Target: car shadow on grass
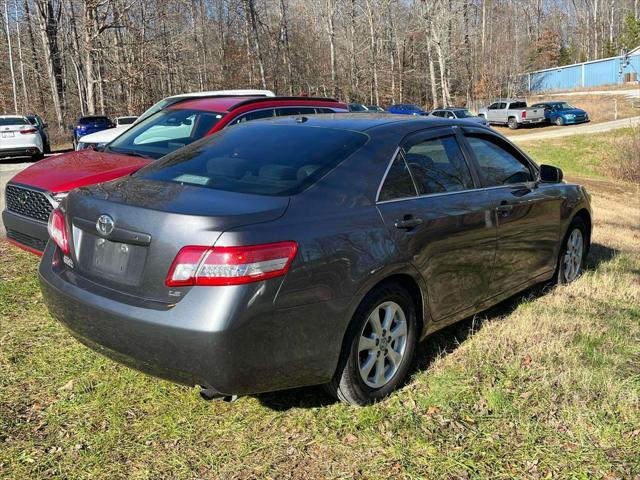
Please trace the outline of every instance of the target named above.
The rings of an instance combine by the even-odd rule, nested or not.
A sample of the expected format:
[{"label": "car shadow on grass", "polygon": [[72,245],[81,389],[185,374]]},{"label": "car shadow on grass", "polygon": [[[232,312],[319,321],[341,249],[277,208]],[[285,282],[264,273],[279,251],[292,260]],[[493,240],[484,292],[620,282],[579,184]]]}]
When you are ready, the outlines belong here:
[{"label": "car shadow on grass", "polygon": [[[453,352],[463,343],[481,329],[485,322],[494,321],[507,317],[513,312],[524,302],[534,300],[548,293],[555,285],[550,282],[546,282],[534,286],[480,313],[448,326],[429,336],[417,346],[416,352],[412,367],[407,378],[408,383],[414,375],[429,369],[436,360]],[[313,408],[327,406],[338,402],[320,386],[313,386],[263,394],[255,396],[263,406],[278,411],[285,411],[295,408]],[[619,251],[598,243],[592,243],[586,263],[586,271],[595,270],[602,264],[614,259]]]}]

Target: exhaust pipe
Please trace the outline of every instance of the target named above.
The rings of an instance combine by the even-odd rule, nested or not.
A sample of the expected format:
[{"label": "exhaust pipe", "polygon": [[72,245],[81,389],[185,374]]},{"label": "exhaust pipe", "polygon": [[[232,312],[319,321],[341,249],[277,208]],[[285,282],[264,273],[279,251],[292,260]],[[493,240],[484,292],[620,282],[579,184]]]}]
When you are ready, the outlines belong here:
[{"label": "exhaust pipe", "polygon": [[203,399],[207,401],[220,400],[231,403],[237,400],[238,396],[236,395],[225,395],[221,393],[210,387],[206,388],[202,387],[200,391],[200,394]]}]

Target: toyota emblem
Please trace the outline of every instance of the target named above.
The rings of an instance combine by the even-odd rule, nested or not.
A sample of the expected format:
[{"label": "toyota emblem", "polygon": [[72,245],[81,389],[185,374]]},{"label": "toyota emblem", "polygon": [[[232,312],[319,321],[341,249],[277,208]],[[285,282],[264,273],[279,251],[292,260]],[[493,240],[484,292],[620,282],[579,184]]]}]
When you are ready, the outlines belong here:
[{"label": "toyota emblem", "polygon": [[24,206],[28,201],[29,197],[28,193],[23,191],[19,196],[18,201],[19,199],[20,204]]},{"label": "toyota emblem", "polygon": [[99,233],[105,236],[110,235],[114,228],[114,221],[109,215],[103,214],[98,219],[96,223],[96,228]]}]

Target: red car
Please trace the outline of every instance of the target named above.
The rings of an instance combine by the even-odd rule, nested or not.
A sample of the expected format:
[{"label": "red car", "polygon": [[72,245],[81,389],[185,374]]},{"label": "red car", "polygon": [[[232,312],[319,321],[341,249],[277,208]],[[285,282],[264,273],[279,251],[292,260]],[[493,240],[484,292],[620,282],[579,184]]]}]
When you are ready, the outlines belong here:
[{"label": "red car", "polygon": [[137,124],[116,138],[101,151],[81,150],[48,158],[30,166],[14,176],[6,186],[6,206],[2,214],[8,240],[21,248],[40,255],[48,241],[47,222],[51,212],[71,189],[112,180],[130,174],[153,161],[196,140],[219,131],[228,126],[247,121],[279,116],[347,112],[347,105],[332,99],[308,97],[226,97],[186,98],[170,105]]}]

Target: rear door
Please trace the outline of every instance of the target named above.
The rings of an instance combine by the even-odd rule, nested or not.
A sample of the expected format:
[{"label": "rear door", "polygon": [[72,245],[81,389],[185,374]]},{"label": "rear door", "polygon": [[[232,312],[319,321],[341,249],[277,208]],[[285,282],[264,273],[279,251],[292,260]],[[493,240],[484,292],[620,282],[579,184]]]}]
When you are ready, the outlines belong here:
[{"label": "rear door", "polygon": [[555,250],[558,242],[561,200],[555,188],[538,185],[536,169],[526,157],[510,143],[498,136],[484,130],[465,127],[465,139],[476,162],[480,178],[492,204],[494,220],[498,226],[498,240],[491,289],[494,295],[517,287],[551,271],[555,266]]},{"label": "rear door", "polygon": [[432,319],[438,321],[467,310],[486,296],[495,249],[496,235],[489,198],[483,190],[476,188],[478,180],[465,159],[453,127],[414,134],[405,140],[394,159],[380,188],[377,205],[385,223],[392,232],[398,249],[422,274],[428,287],[429,303]]}]

